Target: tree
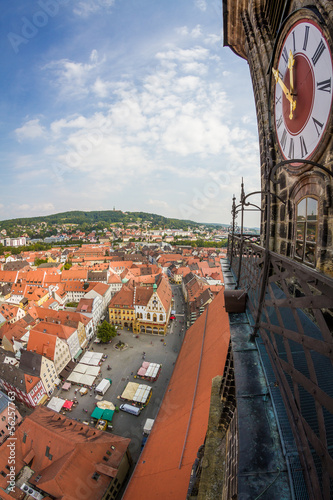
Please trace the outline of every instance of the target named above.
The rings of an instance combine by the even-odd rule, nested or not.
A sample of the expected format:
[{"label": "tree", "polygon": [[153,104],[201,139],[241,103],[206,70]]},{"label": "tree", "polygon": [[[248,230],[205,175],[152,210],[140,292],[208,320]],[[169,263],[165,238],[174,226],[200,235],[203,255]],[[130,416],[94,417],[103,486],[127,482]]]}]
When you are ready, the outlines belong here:
[{"label": "tree", "polygon": [[105,319],[102,324],[98,326],[97,331],[97,337],[101,342],[105,343],[109,342],[112,338],[116,336],[117,332],[114,326],[110,325]]}]

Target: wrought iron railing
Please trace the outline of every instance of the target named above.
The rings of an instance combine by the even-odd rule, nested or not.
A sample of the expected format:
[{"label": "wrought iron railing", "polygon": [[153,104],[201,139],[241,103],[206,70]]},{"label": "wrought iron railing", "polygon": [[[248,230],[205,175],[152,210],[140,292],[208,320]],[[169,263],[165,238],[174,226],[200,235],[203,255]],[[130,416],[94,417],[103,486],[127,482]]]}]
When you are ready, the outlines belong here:
[{"label": "wrought iron railing", "polygon": [[308,496],[295,496],[299,498],[308,498],[318,500],[329,500],[333,498],[333,341],[332,333],[333,315],[333,280],[304,265],[270,251],[253,242],[241,241],[241,236],[234,236],[229,238],[228,254],[235,276],[239,276],[237,286],[248,291],[248,308],[253,326],[257,344],[269,382],[279,421],[287,457],[295,482],[300,481],[300,469],[303,473],[302,480]]}]

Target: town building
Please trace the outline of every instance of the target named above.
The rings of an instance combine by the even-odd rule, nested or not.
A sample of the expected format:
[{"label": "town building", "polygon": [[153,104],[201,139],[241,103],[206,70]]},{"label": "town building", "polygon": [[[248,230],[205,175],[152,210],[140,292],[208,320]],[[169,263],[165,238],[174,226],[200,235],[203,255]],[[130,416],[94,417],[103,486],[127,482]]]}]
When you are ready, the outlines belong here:
[{"label": "town building", "polygon": [[22,350],[20,354],[20,361],[19,365],[22,370],[28,375],[36,376],[40,378],[43,384],[45,391],[49,397],[54,391],[56,385],[60,384],[60,380],[58,377],[55,369],[54,362],[39,354],[31,351],[26,350]]},{"label": "town building", "polygon": [[129,328],[136,333],[144,333],[158,335],[165,335],[166,333],[171,311],[172,299],[172,293],[170,285],[167,279],[162,275],[158,275],[152,283],[148,286],[144,286],[136,285],[135,279],[126,283],[118,293],[112,297],[109,307],[109,320],[112,325],[116,325],[122,328]]},{"label": "town building", "polygon": [[7,393],[15,394],[15,399],[21,402],[27,406],[33,408],[42,403],[48,398],[44,386],[40,377],[26,373],[24,369],[20,368],[19,364],[16,359],[9,355],[9,353],[0,352],[0,384]]},{"label": "town building", "polygon": [[18,426],[22,420],[22,417],[19,412],[14,401],[5,394],[4,392],[0,391],[0,446],[9,436],[12,428],[14,428]]},{"label": "town building", "polygon": [[236,215],[243,213],[253,194],[245,191],[246,179],[240,185],[240,203],[232,199],[233,231],[229,236],[228,257],[222,265],[225,287],[226,308],[229,313],[231,343],[223,377],[212,392],[208,428],[198,460],[193,465],[188,495],[191,499],[223,498],[253,498],[330,500],[333,494],[332,441],[333,407],[332,376],[333,245],[331,236],[333,232],[332,179],[333,124],[332,99],[333,8],[331,0],[273,0],[223,0],[223,43],[248,62],[253,86],[259,133],[261,181],[261,227],[260,242],[254,234],[252,239],[241,227],[238,235],[235,230]]},{"label": "town building", "polygon": [[8,443],[15,443],[15,473],[11,484],[9,480],[10,462],[10,447],[4,446],[0,447],[0,495],[3,500],[11,500],[15,498],[36,498],[73,499],[84,498],[98,500],[114,500],[118,493],[128,473],[131,463],[131,457],[128,449],[130,440],[116,435],[97,430],[58,414],[46,407],[39,407],[31,414],[15,429],[12,438]]},{"label": "town building", "polygon": [[37,330],[31,329],[29,333],[29,339],[27,345],[27,350],[40,354],[53,362],[58,376],[71,360],[71,356],[68,344],[63,340],[58,337],[58,336]]}]

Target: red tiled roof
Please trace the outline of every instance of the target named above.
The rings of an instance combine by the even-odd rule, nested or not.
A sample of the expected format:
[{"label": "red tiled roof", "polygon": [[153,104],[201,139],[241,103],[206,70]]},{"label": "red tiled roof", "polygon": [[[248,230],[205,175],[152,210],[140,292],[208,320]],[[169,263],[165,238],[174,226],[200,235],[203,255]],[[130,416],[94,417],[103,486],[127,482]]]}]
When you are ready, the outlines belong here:
[{"label": "red tiled roof", "polygon": [[93,299],[84,298],[80,299],[79,303],[76,309],[76,312],[86,312],[91,313],[93,308],[93,303],[94,299]]},{"label": "red tiled roof", "polygon": [[160,299],[165,310],[166,311],[168,311],[170,307],[172,299],[172,291],[168,279],[162,276],[158,285],[157,292],[157,294]]},{"label": "red tiled roof", "polygon": [[[39,488],[52,498],[67,500],[75,500],[82,498],[98,500],[102,499],[110,482],[110,477],[115,476],[121,463],[131,440],[116,435],[90,428],[75,421],[62,416],[45,407],[39,407],[15,429],[15,465],[16,475],[26,464],[25,460],[32,459],[31,468],[34,473],[29,482]],[[8,485],[7,478],[0,475],[1,498],[8,500],[15,498],[23,498],[18,493],[22,493],[16,486],[14,496],[4,493]],[[7,464],[10,451],[8,447],[0,447],[0,470],[6,470],[5,465]],[[92,476],[98,469],[99,473],[98,481],[93,481]]]},{"label": "red tiled roof", "polygon": [[86,291],[87,292],[91,290],[95,290],[94,291],[102,296],[108,291],[109,287],[109,285],[102,283],[91,283],[89,287]]},{"label": "red tiled roof", "polygon": [[[135,469],[130,482],[123,496],[123,500],[147,500],[147,491],[150,500],[165,499],[185,499],[189,484],[191,470],[199,448],[203,444],[206,435],[209,412],[212,379],[218,375],[222,375],[227,354],[230,337],[228,316],[224,308],[224,294],[220,292],[203,314],[187,332],[172,376],[153,428]],[[203,342],[203,349],[197,389],[192,415],[191,411],[201,351]],[[187,427],[190,422],[186,444],[185,442]],[[183,458],[182,451],[185,443],[185,448]]]},{"label": "red tiled roof", "polygon": [[52,323],[44,321],[41,321],[35,325],[34,330],[52,335],[54,335],[62,339],[68,339],[75,332],[75,328],[71,328],[71,327],[60,324]]},{"label": "red tiled roof", "polygon": [[126,306],[132,308],[133,308],[134,292],[133,288],[128,286],[129,285],[123,285],[123,286],[120,291],[115,294],[112,298],[109,304],[109,307],[121,307]]},{"label": "red tiled roof", "polygon": [[44,320],[47,322],[60,322],[65,325],[69,321],[77,323],[81,322],[85,325],[91,320],[78,312],[70,311],[57,311],[41,307],[35,307],[36,315],[39,319]]},{"label": "red tiled roof", "polygon": [[54,360],[57,337],[49,334],[38,331],[31,329],[29,336],[29,340],[27,346],[27,351],[32,351],[42,355],[49,359]]},{"label": "red tiled roof", "polygon": [[18,273],[18,271],[0,271],[0,283],[15,283],[17,279]]},{"label": "red tiled roof", "polygon": [[69,269],[71,270],[66,270],[62,271],[62,281],[87,281],[88,271],[84,269],[74,269],[76,270]]}]

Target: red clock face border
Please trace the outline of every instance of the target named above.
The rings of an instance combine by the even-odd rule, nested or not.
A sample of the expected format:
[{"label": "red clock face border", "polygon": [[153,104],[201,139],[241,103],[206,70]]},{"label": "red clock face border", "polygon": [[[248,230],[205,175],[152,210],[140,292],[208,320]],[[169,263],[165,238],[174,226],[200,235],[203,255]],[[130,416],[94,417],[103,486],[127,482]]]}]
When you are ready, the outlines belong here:
[{"label": "red clock face border", "polygon": [[[331,116],[333,71],[332,53],[328,42],[320,26],[313,19],[301,19],[293,24],[286,33],[278,57],[277,70],[281,81],[275,83],[274,102],[274,114],[275,130],[280,150],[284,159],[309,159],[315,154],[324,136]],[[291,112],[291,104],[286,95],[288,91],[292,94],[295,109]],[[291,56],[294,60],[292,71],[288,68]]]}]

